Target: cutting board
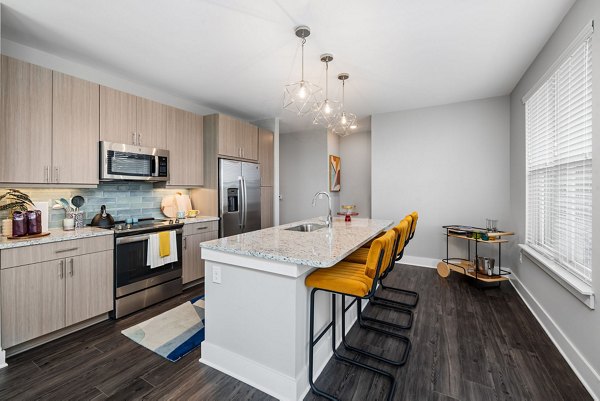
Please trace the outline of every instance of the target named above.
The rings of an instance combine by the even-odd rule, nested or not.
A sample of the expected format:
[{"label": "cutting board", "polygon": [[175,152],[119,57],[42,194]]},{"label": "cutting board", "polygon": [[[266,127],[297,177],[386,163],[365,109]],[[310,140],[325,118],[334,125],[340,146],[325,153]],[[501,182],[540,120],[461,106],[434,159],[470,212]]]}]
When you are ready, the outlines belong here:
[{"label": "cutting board", "polygon": [[166,217],[173,218],[177,218],[177,211],[182,211],[186,213],[192,209],[191,202],[189,195],[185,195],[178,193],[174,195],[168,195],[163,198],[161,202],[161,210]]}]

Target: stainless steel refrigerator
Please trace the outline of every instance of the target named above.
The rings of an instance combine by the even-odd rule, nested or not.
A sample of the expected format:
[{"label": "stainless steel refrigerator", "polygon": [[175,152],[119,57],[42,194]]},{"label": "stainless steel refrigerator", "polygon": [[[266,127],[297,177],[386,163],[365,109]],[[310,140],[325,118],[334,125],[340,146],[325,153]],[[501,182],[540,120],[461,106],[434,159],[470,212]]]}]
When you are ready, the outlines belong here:
[{"label": "stainless steel refrigerator", "polygon": [[255,163],[243,162],[231,160],[219,159],[219,185],[220,225],[220,236],[223,237],[261,229],[260,183],[260,174],[259,165]]}]

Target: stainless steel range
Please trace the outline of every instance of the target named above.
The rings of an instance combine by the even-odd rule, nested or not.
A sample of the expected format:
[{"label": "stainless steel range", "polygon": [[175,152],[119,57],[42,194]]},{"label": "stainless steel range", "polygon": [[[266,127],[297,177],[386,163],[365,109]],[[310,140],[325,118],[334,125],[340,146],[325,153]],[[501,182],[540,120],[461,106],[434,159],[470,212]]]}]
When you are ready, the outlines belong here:
[{"label": "stainless steel range", "polygon": [[[113,230],[115,239],[114,256],[115,287],[114,296],[114,309],[111,316],[116,319],[176,295],[182,292],[182,231],[183,224],[176,220],[140,219],[138,223],[129,224],[119,221],[109,228]],[[157,267],[151,268],[147,260],[148,246],[150,235],[163,231],[169,231],[174,230],[176,234],[177,261]]]}]

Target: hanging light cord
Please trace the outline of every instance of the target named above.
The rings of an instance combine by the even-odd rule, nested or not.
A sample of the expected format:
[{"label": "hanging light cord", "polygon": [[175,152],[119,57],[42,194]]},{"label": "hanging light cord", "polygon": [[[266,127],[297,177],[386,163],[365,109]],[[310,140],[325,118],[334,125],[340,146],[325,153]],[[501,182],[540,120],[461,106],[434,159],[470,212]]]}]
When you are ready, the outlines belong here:
[{"label": "hanging light cord", "polygon": [[302,67],[301,71],[302,77],[301,82],[304,82],[304,46],[306,42],[306,39],[303,34],[302,39]]}]

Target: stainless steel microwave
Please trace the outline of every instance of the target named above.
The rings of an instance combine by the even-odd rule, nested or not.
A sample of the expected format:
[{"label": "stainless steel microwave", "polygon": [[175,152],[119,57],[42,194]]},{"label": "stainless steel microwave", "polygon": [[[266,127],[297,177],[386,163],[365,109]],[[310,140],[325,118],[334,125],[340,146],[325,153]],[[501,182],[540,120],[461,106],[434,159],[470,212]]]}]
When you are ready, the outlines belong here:
[{"label": "stainless steel microwave", "polygon": [[157,181],[169,181],[169,151],[167,150],[101,141],[100,144],[100,181],[128,180]]}]

